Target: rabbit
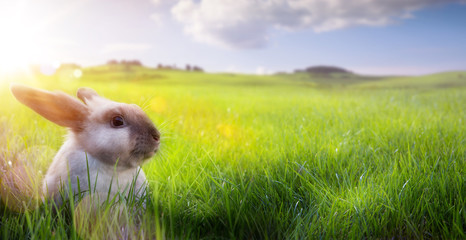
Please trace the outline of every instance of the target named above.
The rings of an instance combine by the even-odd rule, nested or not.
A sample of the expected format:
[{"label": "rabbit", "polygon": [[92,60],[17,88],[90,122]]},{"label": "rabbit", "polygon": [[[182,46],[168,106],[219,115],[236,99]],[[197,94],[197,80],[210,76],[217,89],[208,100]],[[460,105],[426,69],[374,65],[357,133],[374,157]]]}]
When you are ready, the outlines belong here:
[{"label": "rabbit", "polygon": [[[50,121],[69,129],[65,141],[55,156],[44,178],[42,189],[43,197],[53,202],[58,208],[69,196],[65,194],[71,191],[73,194],[95,192],[102,194],[108,194],[110,199],[121,192],[127,196],[131,193],[139,197],[145,192],[147,187],[146,178],[141,165],[158,151],[160,144],[160,133],[153,123],[140,107],[134,104],[119,103],[105,98],[97,94],[92,88],[79,88],[76,95],[81,101],[62,92],[52,92],[17,84],[11,84],[10,89],[16,99]],[[64,197],[60,192],[65,193]]]}]

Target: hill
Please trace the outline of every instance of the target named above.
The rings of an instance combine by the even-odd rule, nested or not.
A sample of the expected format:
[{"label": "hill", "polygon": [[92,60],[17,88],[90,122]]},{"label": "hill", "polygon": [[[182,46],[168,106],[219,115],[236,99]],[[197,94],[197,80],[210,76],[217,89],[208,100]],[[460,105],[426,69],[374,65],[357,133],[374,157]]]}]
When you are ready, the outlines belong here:
[{"label": "hill", "polygon": [[[282,73],[271,75],[263,75],[220,73],[214,73],[192,72],[180,70],[159,69],[140,66],[123,67],[102,65],[82,69],[82,75],[79,79],[83,81],[104,82],[149,82],[156,81],[157,84],[168,85],[224,85],[241,87],[244,86],[254,87],[261,86],[300,86],[316,88],[345,88],[372,89],[395,88],[453,88],[466,86],[466,72],[449,72],[420,76],[373,76],[356,74],[340,68],[327,67],[316,67],[306,68],[310,71],[300,71],[293,73]],[[45,81],[52,83],[58,80],[62,82],[68,82],[78,80],[71,76],[58,73],[52,76],[38,75],[36,76]]]},{"label": "hill", "polygon": [[343,74],[347,73],[348,74],[352,73],[352,72],[343,68],[332,66],[311,66],[313,67],[309,67],[303,70],[295,70],[295,72],[304,72],[312,74],[321,74],[325,75],[339,73]]},{"label": "hill", "polygon": [[369,88],[443,88],[466,87],[466,71],[457,71],[438,73],[419,76],[382,76],[364,75],[356,74],[344,69],[335,67],[311,67],[304,70],[299,70],[294,73],[289,74],[285,73],[275,74],[283,78],[299,82],[311,82],[317,87],[346,87]]},{"label": "hill", "polygon": [[366,82],[358,84],[358,87],[367,88],[447,88],[466,87],[466,72],[462,71],[458,71],[456,72],[447,72],[421,76],[403,77],[387,77],[382,81],[378,81]]}]

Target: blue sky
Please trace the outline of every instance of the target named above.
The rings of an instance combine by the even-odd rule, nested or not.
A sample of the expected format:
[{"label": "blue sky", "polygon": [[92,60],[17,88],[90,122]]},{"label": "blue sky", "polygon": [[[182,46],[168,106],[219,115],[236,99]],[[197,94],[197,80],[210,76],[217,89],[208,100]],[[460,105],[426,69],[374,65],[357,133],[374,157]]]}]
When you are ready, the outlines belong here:
[{"label": "blue sky", "polygon": [[25,0],[12,1],[0,0],[0,69],[15,68],[29,64],[52,64],[71,62],[86,66],[102,64],[111,59],[138,59],[148,66],[155,66],[159,63],[176,65],[182,67],[188,64],[198,65],[211,72],[273,73],[279,71],[289,71],[315,65],[329,65],[340,66],[359,73],[368,74],[426,74],[443,71],[466,70],[466,1],[430,0],[219,0]]}]

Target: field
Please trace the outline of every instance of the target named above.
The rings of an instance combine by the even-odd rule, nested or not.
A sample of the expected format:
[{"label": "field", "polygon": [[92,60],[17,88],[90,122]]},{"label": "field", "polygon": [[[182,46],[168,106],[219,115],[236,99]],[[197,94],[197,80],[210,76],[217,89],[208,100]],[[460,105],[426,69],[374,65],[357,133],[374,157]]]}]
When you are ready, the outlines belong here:
[{"label": "field", "polygon": [[[212,74],[176,71],[164,71],[142,68],[125,69],[101,67],[86,68],[79,80],[62,73],[51,76],[17,77],[0,81],[0,168],[2,176],[0,235],[2,239],[99,238],[103,235],[95,229],[106,229],[109,238],[125,236],[153,238],[224,239],[363,239],[420,239],[425,238],[466,239],[466,72],[445,73],[418,77],[365,77],[354,75],[334,75],[316,76],[303,73],[263,76],[232,74]],[[45,206],[19,213],[15,212],[6,185],[22,186],[8,182],[17,175],[31,185],[38,185],[67,131],[45,120],[16,101],[8,90],[8,81],[17,81],[51,90],[59,89],[73,95],[79,86],[88,86],[110,99],[140,104],[162,132],[162,151],[143,167],[152,191],[147,209],[138,223],[126,223],[124,231],[113,219],[111,213],[99,220],[100,225],[92,231],[84,230],[77,223],[75,212],[65,208],[62,213],[55,214]],[[34,186],[27,189],[33,196]]]}]

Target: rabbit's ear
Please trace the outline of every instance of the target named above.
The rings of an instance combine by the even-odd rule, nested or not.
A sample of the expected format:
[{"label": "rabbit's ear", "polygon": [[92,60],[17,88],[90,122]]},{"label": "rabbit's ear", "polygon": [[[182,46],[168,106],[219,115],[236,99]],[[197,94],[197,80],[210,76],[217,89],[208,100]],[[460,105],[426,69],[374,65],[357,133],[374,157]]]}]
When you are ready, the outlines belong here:
[{"label": "rabbit's ear", "polygon": [[61,126],[68,127],[77,132],[81,131],[88,115],[88,108],[78,100],[62,92],[51,92],[37,89],[17,84],[11,84],[9,88],[18,101],[24,104],[45,118]]},{"label": "rabbit's ear", "polygon": [[96,97],[100,97],[97,93],[97,92],[90,88],[79,88],[77,92],[77,97],[82,100],[85,104],[88,104],[89,101]]}]

